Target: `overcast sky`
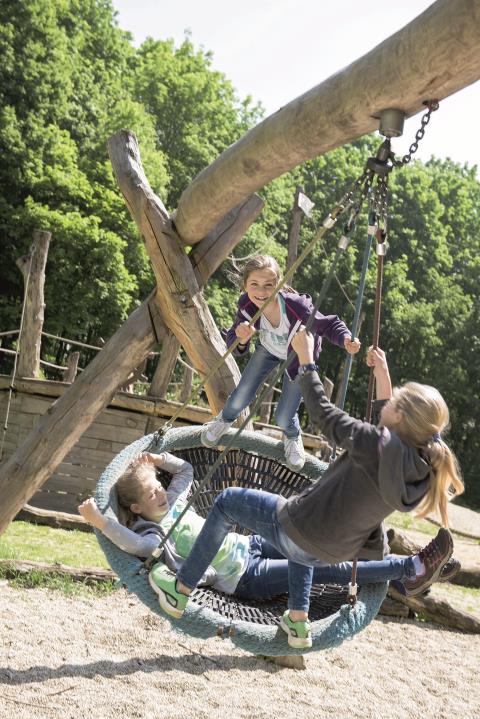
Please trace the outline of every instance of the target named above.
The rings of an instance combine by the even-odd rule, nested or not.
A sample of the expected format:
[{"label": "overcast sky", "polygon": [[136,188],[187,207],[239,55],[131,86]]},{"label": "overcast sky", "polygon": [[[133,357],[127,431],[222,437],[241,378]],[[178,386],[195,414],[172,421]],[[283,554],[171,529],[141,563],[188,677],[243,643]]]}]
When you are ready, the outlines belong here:
[{"label": "overcast sky", "polygon": [[[213,67],[226,75],[236,89],[240,98],[249,95],[262,103],[268,115],[364,54],[409,22],[432,4],[431,0],[292,0],[243,0],[235,2],[224,0],[113,0],[120,27],[131,32],[136,46],[149,36],[158,39],[173,38],[177,46],[182,42],[185,30],[189,30],[194,45],[213,52]],[[480,84],[478,82],[443,101],[439,110],[433,115],[417,155],[426,161],[431,155],[442,158],[449,157],[457,162],[480,165],[480,144],[476,137],[480,104]],[[420,114],[406,122],[404,136],[392,142],[393,150],[400,155],[407,150],[419,125]]]}]

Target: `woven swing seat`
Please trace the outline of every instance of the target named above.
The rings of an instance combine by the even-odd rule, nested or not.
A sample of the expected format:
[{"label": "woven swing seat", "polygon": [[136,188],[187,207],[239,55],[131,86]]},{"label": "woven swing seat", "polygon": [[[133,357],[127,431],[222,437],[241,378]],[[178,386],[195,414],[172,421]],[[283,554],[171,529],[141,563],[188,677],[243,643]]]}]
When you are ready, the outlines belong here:
[{"label": "woven swing seat", "polygon": [[[167,617],[175,629],[197,637],[227,636],[239,647],[250,652],[270,655],[303,654],[311,650],[297,650],[288,645],[285,633],[279,627],[280,618],[287,607],[287,595],[256,601],[239,599],[208,588],[198,588],[192,595],[182,619],[178,620]],[[205,518],[218,493],[230,486],[254,488],[281,494],[288,497],[299,492],[323,474],[328,465],[309,455],[301,472],[292,472],[284,464],[283,443],[258,433],[244,432],[235,438],[235,430],[229,430],[228,440],[232,445],[206,487],[195,501],[194,509]],[[376,615],[386,593],[386,583],[361,586],[355,608],[346,605],[347,589],[336,585],[314,585],[311,595],[310,618],[312,622],[313,651],[338,645],[364,628]],[[218,456],[220,450],[204,448],[200,439],[201,427],[183,427],[169,430],[156,446],[154,434],[141,438],[124,449],[104,471],[97,484],[96,499],[100,509],[110,516],[117,516],[118,508],[115,484],[134,456],[143,451],[170,451],[189,461],[194,467],[194,491]],[[101,533],[97,532],[99,542],[112,568],[131,592],[150,608],[165,617],[158,603],[158,597],[150,587],[146,573],[139,573],[143,561],[120,550]],[[160,480],[166,484],[168,475],[160,472]],[[240,526],[235,531],[243,531]]]}]

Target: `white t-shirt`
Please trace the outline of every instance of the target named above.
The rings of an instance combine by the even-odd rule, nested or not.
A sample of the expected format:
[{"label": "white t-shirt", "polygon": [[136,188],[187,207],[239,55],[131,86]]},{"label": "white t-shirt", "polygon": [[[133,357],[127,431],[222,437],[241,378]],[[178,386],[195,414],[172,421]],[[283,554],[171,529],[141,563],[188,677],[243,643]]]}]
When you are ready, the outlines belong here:
[{"label": "white t-shirt", "polygon": [[261,316],[260,323],[259,339],[262,346],[273,355],[283,360],[287,359],[288,340],[290,329],[290,323],[287,316],[285,306],[285,300],[281,295],[277,295],[280,308],[280,322],[277,328],[272,325],[264,315]]}]

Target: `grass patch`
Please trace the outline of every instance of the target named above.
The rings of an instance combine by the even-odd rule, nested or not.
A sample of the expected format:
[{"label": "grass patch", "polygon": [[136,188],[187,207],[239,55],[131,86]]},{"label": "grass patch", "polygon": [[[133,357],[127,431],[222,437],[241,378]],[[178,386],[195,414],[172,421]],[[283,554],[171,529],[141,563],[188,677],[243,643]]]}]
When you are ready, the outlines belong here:
[{"label": "grass patch", "polygon": [[22,521],[14,521],[0,537],[0,558],[7,559],[27,560],[53,563],[57,562],[75,567],[97,567],[108,568],[108,564],[94,534],[75,530],[66,530],[44,526]]},{"label": "grass patch", "polygon": [[58,591],[65,595],[70,597],[79,596],[104,596],[117,589],[117,584],[112,580],[88,583],[75,580],[71,577],[58,573],[44,572],[41,570],[33,569],[27,572],[19,572],[12,578],[10,570],[3,566],[0,566],[0,579],[7,579],[10,586],[17,588],[29,589],[44,588],[51,590]]},{"label": "grass patch", "polygon": [[387,526],[393,527],[403,531],[417,531],[425,534],[429,536],[436,536],[439,527],[425,519],[418,519],[411,513],[403,513],[397,511],[387,517],[386,522]]}]

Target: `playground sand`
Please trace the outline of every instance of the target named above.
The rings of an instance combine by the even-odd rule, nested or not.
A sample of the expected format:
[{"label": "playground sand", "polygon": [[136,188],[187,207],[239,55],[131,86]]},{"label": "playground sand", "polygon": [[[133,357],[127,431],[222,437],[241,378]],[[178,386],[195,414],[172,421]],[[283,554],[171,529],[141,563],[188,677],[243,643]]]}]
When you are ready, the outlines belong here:
[{"label": "playground sand", "polygon": [[260,719],[309,717],[414,719],[471,718],[480,716],[480,685],[478,681],[479,637],[419,622],[377,619],[363,633],[334,650],[307,655],[305,671],[280,668],[234,648],[229,642],[218,639],[198,640],[174,633],[167,622],[151,612],[123,589],[103,598],[65,596],[56,591],[16,589],[2,581],[0,588],[1,643],[0,684],[0,716],[30,719],[34,716],[43,719],[175,719],[248,719]]}]

